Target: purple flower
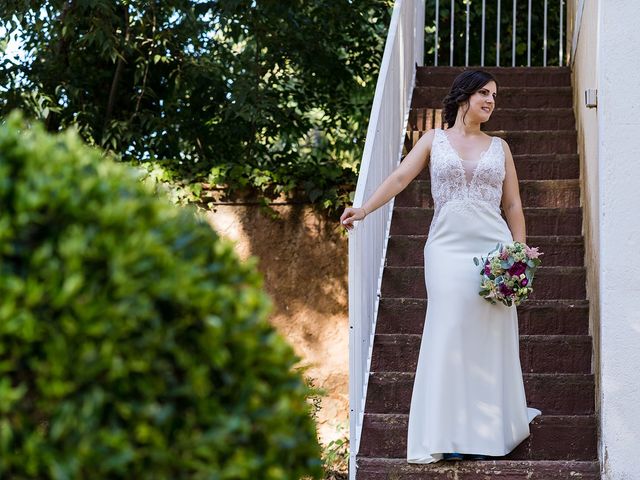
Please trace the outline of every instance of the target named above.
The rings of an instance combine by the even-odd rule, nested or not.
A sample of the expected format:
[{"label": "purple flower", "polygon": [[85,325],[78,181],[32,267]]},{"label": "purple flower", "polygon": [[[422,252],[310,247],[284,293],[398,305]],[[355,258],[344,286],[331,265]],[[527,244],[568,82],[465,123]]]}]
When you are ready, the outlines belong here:
[{"label": "purple flower", "polygon": [[518,276],[525,272],[526,270],[526,264],[522,262],[516,262],[509,268],[508,273],[513,276]]},{"label": "purple flower", "polygon": [[502,294],[507,296],[513,294],[513,290],[511,288],[507,287],[507,285],[503,283],[502,283],[499,285],[499,289]]},{"label": "purple flower", "polygon": [[523,287],[527,285],[528,284],[528,280],[529,279],[525,278],[521,281],[521,284]]},{"label": "purple flower", "polygon": [[484,268],[484,272],[486,275],[490,275],[491,273],[491,266],[487,263]]}]

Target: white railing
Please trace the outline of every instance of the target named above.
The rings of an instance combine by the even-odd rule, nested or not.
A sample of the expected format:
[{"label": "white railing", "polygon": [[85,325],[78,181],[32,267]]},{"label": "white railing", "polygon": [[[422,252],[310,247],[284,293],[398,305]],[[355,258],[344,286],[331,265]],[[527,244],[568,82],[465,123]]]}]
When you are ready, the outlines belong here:
[{"label": "white railing", "polygon": [[585,4],[584,0],[574,0],[575,16],[572,35],[572,42],[570,58],[571,66],[573,67],[575,59],[575,56],[579,38],[580,30],[581,30],[582,18]]},{"label": "white railing", "polygon": [[[424,43],[424,0],[396,0],[392,15],[376,87],[353,205],[360,207],[397,166],[401,159],[403,143],[413,89],[415,83],[416,65],[423,65]],[[365,403],[382,276],[393,204],[393,200],[366,216],[366,220],[357,223],[349,235],[349,326],[350,370],[349,390],[350,406],[350,453],[349,472],[350,480],[354,480],[356,472],[356,457],[359,447],[363,421]]]},{"label": "white railing", "polygon": [[[535,4],[538,15],[542,9],[543,21],[543,59],[542,66],[547,66],[547,51],[548,1],[557,1],[559,5],[559,34],[558,51],[559,65],[564,65],[565,61],[564,48],[564,12],[566,0],[543,0],[542,6],[538,5],[541,1],[537,0]],[[455,39],[458,34],[455,29],[456,9],[456,0],[442,0],[449,3],[450,32],[449,39],[449,65],[454,66]],[[516,41],[518,28],[517,15],[517,8],[518,0],[511,0],[511,65],[516,67]],[[501,12],[502,6],[501,0],[496,0],[496,37],[495,41],[496,57],[496,66],[500,66],[500,54],[502,42],[501,33],[502,16]],[[470,36],[470,12],[471,0],[462,0],[465,7],[465,66],[469,66]],[[430,0],[435,2],[435,13],[434,66],[438,66],[438,58],[440,43],[439,33],[440,17],[440,0]],[[485,66],[486,0],[482,0],[482,9],[480,27],[481,31],[480,52],[480,65]],[[527,36],[527,66],[531,66],[532,0],[527,0],[527,16],[526,20]],[[479,28],[475,24],[473,28]]]}]

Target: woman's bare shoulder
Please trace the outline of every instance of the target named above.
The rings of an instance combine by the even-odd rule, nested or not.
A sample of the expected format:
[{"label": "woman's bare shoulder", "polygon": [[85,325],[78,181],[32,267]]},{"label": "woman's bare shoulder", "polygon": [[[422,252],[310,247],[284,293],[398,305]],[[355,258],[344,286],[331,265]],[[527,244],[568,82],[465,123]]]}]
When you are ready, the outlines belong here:
[{"label": "woman's bare shoulder", "polygon": [[436,129],[429,129],[422,134],[416,143],[413,148],[418,148],[426,159],[426,163],[428,164],[430,159],[430,155],[436,131]]},{"label": "woman's bare shoulder", "polygon": [[510,147],[508,143],[504,138],[497,136],[493,136],[492,139],[496,138],[499,139],[500,142],[505,153],[510,153]]}]

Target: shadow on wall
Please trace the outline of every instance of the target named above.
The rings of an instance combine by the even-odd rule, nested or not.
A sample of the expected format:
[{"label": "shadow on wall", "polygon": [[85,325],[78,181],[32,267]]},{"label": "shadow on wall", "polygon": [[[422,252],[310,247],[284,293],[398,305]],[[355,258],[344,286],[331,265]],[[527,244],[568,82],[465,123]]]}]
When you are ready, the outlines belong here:
[{"label": "shadow on wall", "polygon": [[215,204],[207,214],[207,219],[219,234],[234,241],[239,255],[245,260],[248,256],[258,256],[258,267],[264,278],[264,286],[274,302],[274,309],[270,320],[282,336],[287,340],[302,359],[300,366],[310,366],[305,374],[313,378],[315,386],[326,390],[318,416],[319,432],[323,445],[339,437],[337,426],[348,426],[348,296],[347,289],[348,247],[347,237],[341,234],[337,222],[328,221],[309,206],[296,204],[272,205],[266,209],[257,205],[233,205]]}]

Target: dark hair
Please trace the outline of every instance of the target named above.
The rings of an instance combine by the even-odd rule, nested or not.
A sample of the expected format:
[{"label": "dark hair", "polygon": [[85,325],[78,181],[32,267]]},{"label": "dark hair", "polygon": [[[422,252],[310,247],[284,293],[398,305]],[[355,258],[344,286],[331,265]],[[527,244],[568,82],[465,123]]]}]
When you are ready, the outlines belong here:
[{"label": "dark hair", "polygon": [[489,82],[494,81],[498,85],[493,75],[483,70],[465,70],[454,79],[450,90],[443,100],[443,121],[449,129],[454,125],[457,115],[459,105],[468,102],[469,97]]}]

